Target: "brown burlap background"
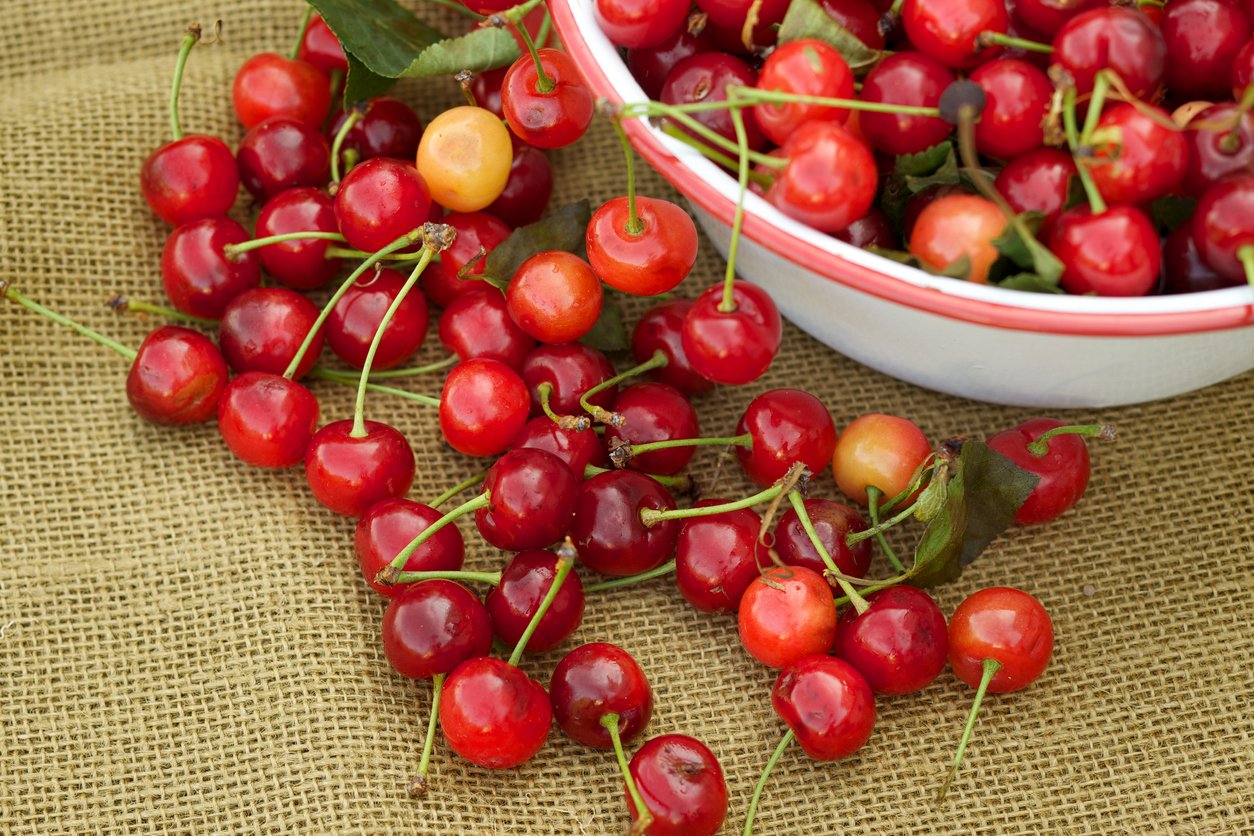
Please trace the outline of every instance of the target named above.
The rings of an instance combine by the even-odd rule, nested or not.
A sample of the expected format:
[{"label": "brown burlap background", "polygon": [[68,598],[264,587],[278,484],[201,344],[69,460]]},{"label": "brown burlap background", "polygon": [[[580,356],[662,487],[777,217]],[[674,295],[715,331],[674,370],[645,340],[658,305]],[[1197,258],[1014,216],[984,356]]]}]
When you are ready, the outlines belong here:
[{"label": "brown burlap background", "polygon": [[[509,773],[470,768],[437,745],[429,797],[411,801],[402,790],[417,761],[430,688],[392,673],[377,641],[382,602],[363,585],[352,555],[352,522],[323,511],[307,493],[302,473],[252,470],[231,459],[212,425],[172,432],[139,421],[124,400],[124,360],[7,304],[0,309],[0,659],[0,832],[243,832],[616,833],[627,819],[613,759],[554,736],[533,763]],[[1095,480],[1079,510],[1047,528],[1010,533],[939,598],[947,612],[975,587],[1009,583],[1037,594],[1055,618],[1058,648],[1047,674],[1027,692],[988,699],[966,767],[947,803],[934,801],[972,694],[947,672],[921,695],[881,700],[876,734],[858,756],[837,764],[814,764],[795,749],[784,757],[761,806],[760,833],[1254,833],[1254,644],[1249,623],[1254,512],[1254,377],[1248,376],[1172,402],[1065,417],[1113,421],[1122,438],[1095,451]],[[225,19],[227,45],[198,48],[190,62],[183,102],[185,126],[239,140],[228,93],[234,69],[253,51],[286,47],[300,14],[292,0],[220,0],[216,4],[146,0],[4,0],[0,59],[0,276],[58,309],[137,344],[149,325],[105,309],[113,293],[161,299],[158,260],[165,231],[137,194],[136,173],[143,156],[166,137],[165,94],[182,24]],[[725,768],[732,797],[727,832],[738,831],[753,783],[783,728],[768,705],[772,675],[740,650],[733,620],[695,614],[667,581],[593,598],[575,641],[608,640],[630,649],[649,674],[657,697],[651,733],[688,732],[711,744]],[[871,373],[791,329],[771,374],[749,387],[719,390],[698,403],[706,431],[727,432],[750,397],[772,386],[803,385],[827,401],[839,424],[873,409],[911,415],[932,436],[992,433],[1028,413],[943,397]],[[406,429],[420,459],[414,497],[429,498],[479,465],[442,447],[432,412],[376,395],[369,413]],[[555,155],[559,200],[604,199],[623,187],[621,159],[608,131]],[[427,119],[456,95],[441,80],[399,88]],[[318,386],[327,418],[348,416],[352,391]],[[691,285],[702,286],[720,274],[708,246]],[[545,682],[561,651],[529,660],[526,669]],[[717,456],[706,450],[695,460],[697,476],[709,484]],[[467,565],[491,568],[502,557],[476,545]],[[746,488],[728,468],[718,492],[735,495]],[[643,191],[672,194],[650,171]],[[820,494],[834,492],[827,475],[816,481]]]}]

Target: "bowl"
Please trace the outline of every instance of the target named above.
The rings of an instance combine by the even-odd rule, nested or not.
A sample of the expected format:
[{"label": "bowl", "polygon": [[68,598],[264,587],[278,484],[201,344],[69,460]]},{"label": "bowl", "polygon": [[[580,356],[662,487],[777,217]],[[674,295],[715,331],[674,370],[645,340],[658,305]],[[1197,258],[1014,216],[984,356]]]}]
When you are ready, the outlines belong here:
[{"label": "bowl", "polygon": [[[852,246],[788,218],[758,196],[749,193],[737,261],[739,275],[768,289],[785,317],[831,348],[874,369],[925,388],[977,400],[1025,407],[1092,408],[1147,402],[1192,391],[1254,369],[1254,291],[1248,286],[1173,296],[1117,298],[1028,293],[935,276]],[[696,218],[717,249],[726,257],[738,191],[736,180],[694,150],[663,133],[641,118],[623,124],[636,150],[688,200]],[[647,100],[616,48],[602,33],[595,19],[594,0],[549,0],[553,18],[566,49],[596,94],[616,104]]]}]

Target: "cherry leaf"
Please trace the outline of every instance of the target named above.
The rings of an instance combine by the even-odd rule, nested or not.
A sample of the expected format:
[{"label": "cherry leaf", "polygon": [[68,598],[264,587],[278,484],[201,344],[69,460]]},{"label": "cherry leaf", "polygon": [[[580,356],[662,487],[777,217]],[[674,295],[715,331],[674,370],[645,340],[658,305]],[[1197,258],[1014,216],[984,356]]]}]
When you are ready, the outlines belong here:
[{"label": "cherry leaf", "polygon": [[1197,202],[1196,198],[1174,195],[1167,195],[1156,200],[1151,204],[1150,213],[1153,221],[1157,227],[1169,233],[1173,231],[1193,216]]},{"label": "cherry leaf", "polygon": [[1037,239],[1036,235],[1044,216],[1036,212],[1025,212],[1010,220],[1001,235],[992,242],[1001,255],[1025,270],[1036,274],[1044,284],[1056,287],[1064,269],[1062,262]]},{"label": "cherry leaf", "polygon": [[394,0],[309,0],[311,4],[341,43],[346,53],[356,58],[362,66],[377,76],[395,78],[403,74],[425,48],[442,39],[442,35]]},{"label": "cherry leaf", "polygon": [[345,52],[348,70],[343,93],[343,101],[346,108],[354,103],[380,96],[388,90],[394,82],[394,79],[374,73],[350,52]]},{"label": "cherry leaf", "polygon": [[1060,294],[1064,293],[1058,285],[1056,280],[1052,282],[1037,274],[1029,272],[1020,272],[1009,276],[997,282],[998,287],[1029,292],[1034,292]]},{"label": "cherry leaf", "polygon": [[512,34],[504,28],[484,27],[462,36],[437,42],[427,47],[402,75],[424,77],[454,75],[463,70],[478,72],[495,69],[512,64],[521,54]]},{"label": "cherry leaf", "polygon": [[622,294],[607,287],[604,292],[601,314],[591,330],[578,341],[604,352],[621,351],[630,348],[630,341],[624,317]]},{"label": "cherry leaf", "polygon": [[585,199],[565,206],[536,222],[516,229],[486,257],[484,275],[507,282],[511,280],[523,262],[540,252],[555,250],[582,254],[585,243],[587,226],[591,218],[590,202]]},{"label": "cherry leaf", "polygon": [[871,49],[831,17],[816,0],[792,0],[778,31],[778,40],[780,44],[802,39],[815,39],[828,44],[838,51],[855,74],[868,70],[886,54],[882,51]]}]

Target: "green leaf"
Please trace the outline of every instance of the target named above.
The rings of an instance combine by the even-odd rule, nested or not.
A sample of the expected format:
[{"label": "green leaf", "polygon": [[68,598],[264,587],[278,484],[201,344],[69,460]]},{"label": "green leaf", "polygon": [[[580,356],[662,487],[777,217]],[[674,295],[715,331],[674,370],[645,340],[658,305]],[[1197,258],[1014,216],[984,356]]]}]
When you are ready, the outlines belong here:
[{"label": "green leaf", "polygon": [[346,52],[348,71],[344,88],[343,99],[345,107],[349,106],[356,102],[364,101],[381,95],[387,91],[395,81],[393,79],[376,74],[363,64],[351,53]]},{"label": "green leaf", "polygon": [[523,262],[540,252],[553,250],[580,253],[584,247],[587,226],[591,218],[590,202],[585,199],[565,206],[537,222],[514,230],[509,237],[490,252],[486,259],[484,273],[488,276],[507,281],[511,280]]},{"label": "green leaf", "polygon": [[951,148],[946,158],[933,172],[925,175],[911,175],[904,177],[904,183],[907,191],[911,194],[916,194],[930,187],[938,185],[954,185],[959,183],[961,179],[957,157]]},{"label": "green leaf", "polygon": [[1044,218],[1041,213],[1029,212],[1020,214],[1008,222],[1002,234],[992,242],[1003,257],[1007,258],[1020,268],[1036,274],[1044,284],[1056,287],[1064,268],[1062,262],[1036,238],[1036,231]]},{"label": "green leaf", "polygon": [[1155,200],[1151,205],[1151,217],[1156,226],[1169,232],[1173,231],[1194,215],[1197,203],[1195,198],[1173,195],[1168,195]]},{"label": "green leaf", "polygon": [[443,38],[440,33],[420,20],[393,0],[309,0],[312,5],[340,41],[346,51],[377,76],[396,78],[406,71],[424,49]]},{"label": "green leaf", "polygon": [[1068,189],[1064,205],[1064,210],[1068,210],[1077,206],[1088,204],[1088,196],[1082,181],[1079,176],[1071,175],[1068,181]]},{"label": "green leaf", "polygon": [[494,69],[512,64],[521,54],[512,34],[505,28],[485,27],[462,36],[438,42],[427,47],[402,75],[409,76],[429,77],[455,74],[463,70],[478,72]]},{"label": "green leaf", "polygon": [[970,259],[965,253],[955,261],[943,269],[938,270],[922,262],[912,253],[875,247],[868,247],[867,250],[876,254],[935,275],[964,280],[968,279],[970,272]]},{"label": "green leaf", "polygon": [[778,31],[778,40],[780,44],[802,39],[815,39],[828,44],[838,51],[855,74],[868,70],[882,58],[885,53],[868,47],[848,30],[833,19],[816,0],[793,0]]},{"label": "green leaf", "polygon": [[950,141],[946,140],[914,154],[906,154],[897,156],[894,165],[894,173],[906,177],[915,177],[929,175],[941,168],[953,154],[953,145]]},{"label": "green leaf", "polygon": [[1026,272],[1019,272],[996,282],[998,287],[1029,292],[1036,292],[1060,294],[1064,293],[1058,285],[1057,281],[1052,282],[1034,273]]},{"label": "green leaf", "polygon": [[621,351],[630,348],[630,341],[624,318],[622,294],[605,287],[601,314],[591,330],[578,341],[604,352]]}]

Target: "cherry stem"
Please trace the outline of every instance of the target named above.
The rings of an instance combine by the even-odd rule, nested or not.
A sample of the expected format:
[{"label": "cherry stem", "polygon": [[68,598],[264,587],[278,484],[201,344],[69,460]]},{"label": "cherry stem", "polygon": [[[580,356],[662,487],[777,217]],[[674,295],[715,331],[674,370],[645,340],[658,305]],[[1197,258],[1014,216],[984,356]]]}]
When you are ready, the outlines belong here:
[{"label": "cherry stem", "polygon": [[1112,426],[1101,424],[1092,424],[1090,425],[1065,425],[1048,430],[1035,440],[1027,445],[1028,452],[1037,457],[1043,457],[1049,452],[1048,441],[1053,438],[1062,435],[1075,435],[1087,437],[1098,437],[1104,440],[1113,440],[1116,432]]},{"label": "cherry stem", "polygon": [[[1074,87],[1068,87],[1063,94],[1063,108],[1062,115],[1067,141],[1073,152],[1080,147],[1080,143],[1075,114],[1076,92]],[[1104,213],[1107,208],[1106,204],[1087,168],[1086,161],[1076,156],[1075,159],[1077,172],[1089,202],[1092,213],[1096,215]]]},{"label": "cherry stem", "polygon": [[170,308],[143,301],[129,299],[124,296],[116,296],[106,304],[113,310],[120,313],[128,313],[151,314],[178,321],[210,327],[218,325],[218,320],[199,317]]},{"label": "cherry stem", "polygon": [[[868,512],[872,522],[872,529],[878,529],[880,525],[880,512],[879,501],[883,493],[877,486],[867,486]],[[890,563],[898,573],[904,572],[904,567],[898,556],[887,540],[882,530],[878,530],[874,536],[881,550]],[[907,511],[902,513],[908,513],[913,510],[913,505]]]},{"label": "cherry stem", "polygon": [[178,107],[179,94],[181,87],[184,70],[191,51],[201,36],[201,30],[198,24],[191,24],[187,29],[180,47],[173,76],[169,106],[169,113],[172,139],[176,141],[181,140],[184,135],[182,130]]},{"label": "cherry stem", "polygon": [[558,557],[555,575],[551,584],[545,596],[520,637],[507,661],[511,666],[516,666],[521,658],[528,642],[557,595],[574,565],[574,561],[571,556],[562,554]]},{"label": "cherry stem", "polygon": [[742,113],[738,108],[730,111],[738,146],[738,192],[728,250],[722,297],[717,309],[720,313],[729,314],[734,313],[737,308],[734,297],[735,268],[744,219],[744,203],[748,188],[748,175],[749,167],[747,134]]},{"label": "cherry stem", "polygon": [[478,13],[474,12],[455,0],[428,0],[428,2],[445,7],[477,20],[482,20],[486,17]]},{"label": "cherry stem", "polygon": [[757,493],[739,500],[716,505],[665,510],[646,508],[641,510],[640,517],[642,524],[647,528],[667,520],[683,519],[695,517],[710,516],[751,507],[758,504],[772,500],[783,492],[785,485],[775,484]]},{"label": "cherry stem", "polygon": [[[328,246],[324,254],[327,260],[341,258],[364,259],[372,254],[365,251],[344,247]],[[393,253],[386,256],[385,260],[392,261],[415,261],[420,257],[420,253]],[[334,233],[324,233],[329,235]]]},{"label": "cherry stem", "polygon": [[977,45],[982,48],[988,48],[994,46],[1000,46],[1012,48],[1018,48],[1026,51],[1044,54],[1052,54],[1053,46],[1039,42],[1015,37],[999,32],[987,30],[980,33],[977,37]]},{"label": "cherry stem", "polygon": [[465,490],[483,483],[486,477],[487,469],[485,469],[452,487],[447,490],[428,503],[430,507],[437,508],[453,497]]},{"label": "cherry stem", "polygon": [[653,818],[642,798],[629,768],[629,764],[624,751],[619,731],[619,714],[611,712],[602,717],[600,723],[609,733],[619,767],[624,779],[625,785],[635,807],[637,818],[636,822],[633,826],[633,831],[643,833],[652,822]]},{"label": "cherry stem", "polygon": [[764,103],[772,104],[800,103],[841,109],[885,113],[905,116],[940,117],[939,107],[897,104],[884,102],[873,102],[835,97],[825,97],[794,93],[778,90],[766,90],[734,84],[726,89],[727,99],[718,101],[709,101],[666,106],[672,110],[683,114],[741,108],[747,105]]},{"label": "cherry stem", "polygon": [[[731,154],[739,154],[740,150],[737,144],[709,128],[687,114],[692,106],[671,105],[651,101],[639,106],[643,115],[665,117],[679,123],[703,139]],[[758,152],[750,151],[749,156],[754,163],[774,169],[782,168],[789,162],[785,159]],[[726,109],[731,106],[728,102],[711,103],[717,107],[704,107],[703,110]],[[639,109],[629,105],[624,107],[624,113],[634,112]],[[728,168],[735,168],[737,163],[732,163]]]},{"label": "cherry stem", "polygon": [[1237,249],[1237,257],[1243,266],[1247,281],[1252,288],[1254,288],[1254,245],[1244,245]]},{"label": "cherry stem", "polygon": [[0,294],[9,299],[43,316],[117,352],[133,362],[137,355],[136,350],[62,315],[55,312],[32,300],[9,286],[7,281],[0,280]]},{"label": "cherry stem", "polygon": [[791,744],[795,738],[795,734],[790,728],[776,748],[767,763],[753,793],[747,813],[743,836],[751,836],[754,820],[759,802],[769,776],[778,761],[784,752]]},{"label": "cherry stem", "polygon": [[636,196],[636,185],[634,171],[634,155],[630,142],[622,125],[621,117],[615,116],[611,121],[623,149],[626,161],[627,183],[628,218],[624,228],[627,233],[634,236],[638,236],[644,232],[645,226],[637,213]]},{"label": "cherry stem", "polygon": [[550,404],[553,388],[552,382],[544,381],[537,386],[536,392],[543,414],[563,429],[573,431],[583,431],[589,429],[592,421],[586,416],[557,415],[552,409]]},{"label": "cherry stem", "polygon": [[499,586],[501,582],[502,572],[478,572],[470,571],[449,571],[403,571],[396,574],[395,584],[404,584],[432,580],[464,581]]},{"label": "cherry stem", "polygon": [[964,169],[969,176],[972,184],[981,195],[995,204],[1004,216],[1008,224],[1014,227],[1025,240],[1032,238],[1032,231],[1025,226],[1023,221],[996,188],[993,177],[980,165],[975,138],[975,124],[980,114],[980,108],[967,104],[959,108],[957,129],[959,154]]},{"label": "cherry stem", "polygon": [[432,699],[429,719],[421,757],[418,767],[417,775],[410,785],[409,792],[411,796],[423,795],[428,789],[427,775],[434,743],[441,697],[446,673],[437,673],[432,678]]},{"label": "cherry stem", "polygon": [[[910,484],[896,495],[885,502],[879,504],[879,512],[887,512],[913,494],[922,486],[924,479],[933,474],[935,454],[929,454],[917,468],[911,478]],[[872,485],[867,488],[874,488],[878,491],[879,489]]]},{"label": "cherry stem", "polygon": [[989,658],[983,661],[983,673],[957,750],[952,768],[938,793],[938,798],[943,800],[958,772],[967,746],[972,735],[976,720],[982,701],[993,678],[1002,665],[998,660]]},{"label": "cherry stem", "polygon": [[540,94],[547,94],[552,92],[556,86],[554,82],[545,71],[535,43],[526,27],[524,19],[526,12],[519,14],[514,14],[518,9],[535,6],[536,2],[530,2],[510,10],[504,15],[519,36],[530,54],[537,72],[536,91]]},{"label": "cherry stem", "polygon": [[336,133],[331,146],[330,169],[330,183],[334,186],[339,184],[341,180],[340,165],[341,149],[347,135],[356,124],[360,121],[364,114],[359,107],[354,106]]},{"label": "cherry stem", "polygon": [[618,427],[626,423],[620,414],[606,410],[589,402],[592,397],[626,380],[640,375],[652,370],[665,367],[669,361],[667,355],[658,348],[649,359],[590,388],[579,399],[580,406],[597,422]]},{"label": "cherry stem", "polygon": [[617,457],[622,461],[615,461],[614,451],[611,451],[611,459],[619,468],[632,458],[652,451],[689,446],[722,446],[731,445],[752,448],[752,437],[750,433],[746,433],[739,436],[729,437],[701,437],[685,439],[670,439],[627,446],[618,449],[628,449],[628,454],[621,454]]},{"label": "cherry stem", "polygon": [[[368,382],[365,387],[371,391],[394,396],[432,407],[438,408],[440,404],[439,398],[385,385]],[[358,387],[360,383],[359,375],[346,376],[321,367],[316,367],[307,374],[310,378],[323,380],[341,385]]]},{"label": "cherry stem", "polygon": [[1110,79],[1108,73],[1104,70],[1097,73],[1094,80],[1094,85],[1090,98],[1084,124],[1080,132],[1079,140],[1082,147],[1091,146],[1093,135],[1096,130],[1110,86]]},{"label": "cherry stem", "polygon": [[339,233],[320,231],[298,231],[267,236],[235,244],[228,244],[223,247],[223,252],[227,258],[233,260],[241,254],[266,246],[290,241],[313,240],[324,240],[342,243],[346,242],[345,237]]},{"label": "cherry stem", "polygon": [[305,10],[302,22],[300,26],[297,38],[288,55],[289,60],[297,60],[299,52],[314,11],[312,5],[306,4]]},{"label": "cherry stem", "polygon": [[380,584],[392,585],[411,555],[424,543],[445,526],[460,517],[488,506],[490,496],[488,492],[484,492],[451,510],[438,519],[420,533],[396,555],[390,563],[377,573],[375,580]]},{"label": "cherry stem", "polygon": [[[875,492],[877,501],[878,495],[883,493],[873,486],[868,486],[868,510],[872,517],[873,525],[864,531],[849,533],[846,538],[846,543],[850,546],[879,535],[911,516],[914,510],[915,504],[913,503],[886,521],[881,522],[877,520],[878,514],[878,507],[872,504],[872,488]],[[901,572],[903,566],[897,561],[894,566]]]},{"label": "cherry stem", "polygon": [[676,560],[672,559],[655,568],[641,573],[585,586],[584,592],[597,592],[610,590],[633,585],[673,573],[676,569]]},{"label": "cherry stem", "polygon": [[[736,169],[738,165],[737,161],[710,146],[696,139],[672,123],[668,122],[662,125],[660,130],[666,134],[697,151],[710,160],[728,169]],[[751,170],[749,176],[754,183],[764,188],[768,188],[773,182],[772,178],[761,172]]]},{"label": "cherry stem", "polygon": [[[671,476],[647,473],[642,474],[669,488],[683,492],[691,491],[693,483],[691,477],[685,474]],[[584,478],[587,479],[602,473],[611,472],[611,469],[604,468],[589,464],[585,467]]]},{"label": "cherry stem", "polygon": [[[456,364],[460,358],[456,355],[451,355],[446,358],[437,362],[415,367],[377,371],[372,372],[371,380],[393,379],[412,377],[442,370]],[[358,379],[358,373],[334,369],[322,369],[322,378],[327,379],[344,379],[355,383]]]},{"label": "cherry stem", "polygon": [[296,371],[299,367],[303,358],[334,307],[342,297],[368,269],[394,251],[408,246],[421,238],[423,230],[419,227],[412,230],[366,258],[344,281],[326,303],[307,333],[300,347],[282,376],[293,380]]},{"label": "cherry stem", "polygon": [[800,492],[794,489],[788,493],[788,498],[806,533],[828,570],[825,575],[835,581],[860,616],[867,611],[870,605],[849,583],[832,558],[815,529]]}]

